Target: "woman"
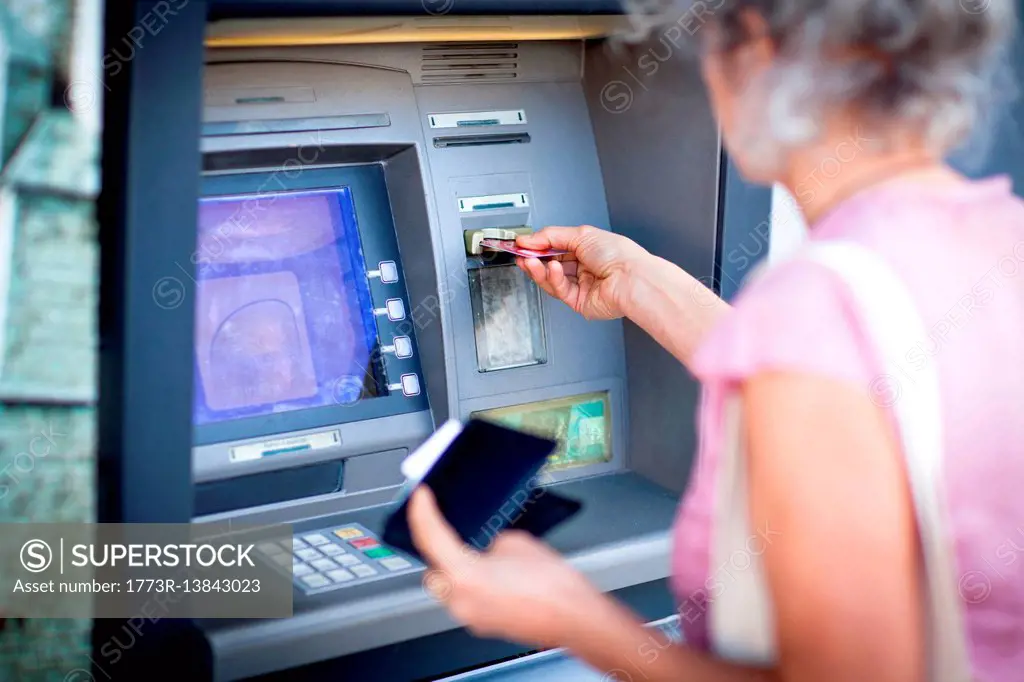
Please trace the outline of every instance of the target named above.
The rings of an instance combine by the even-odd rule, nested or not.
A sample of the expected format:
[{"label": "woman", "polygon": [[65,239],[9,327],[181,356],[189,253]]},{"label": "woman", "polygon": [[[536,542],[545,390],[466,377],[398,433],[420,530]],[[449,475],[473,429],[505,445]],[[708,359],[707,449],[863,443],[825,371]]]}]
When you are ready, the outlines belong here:
[{"label": "woman", "polygon": [[[700,457],[675,528],[674,581],[687,644],[660,643],[652,657],[651,636],[633,614],[593,587],[543,543],[517,533],[505,533],[482,555],[464,552],[425,488],[417,491],[409,514],[417,544],[435,568],[456,577],[447,603],[454,617],[478,634],[547,647],[563,647],[597,669],[635,680],[913,681],[927,679],[928,631],[915,511],[893,410],[907,377],[887,377],[850,292],[830,269],[803,260],[786,263],[749,285],[731,309],[720,300],[711,306],[695,278],[622,237],[590,227],[550,228],[520,242],[526,247],[567,249],[574,264],[525,260],[519,264],[546,291],[590,319],[630,318],[679,358],[705,385]],[[704,78],[730,154],[749,180],[785,185],[799,202],[814,242],[844,241],[862,245],[886,262],[903,282],[929,332],[929,344],[907,349],[907,360],[934,369],[940,387],[947,508],[968,664],[974,680],[1019,681],[1024,667],[1024,418],[1024,210],[1005,178],[970,182],[942,163],[947,152],[965,136],[979,106],[979,88],[1016,21],[1011,0],[720,0],[699,32]],[[722,413],[726,393],[736,389],[742,397],[748,458],[750,524],[773,531],[762,557],[773,607],[777,658],[761,666],[727,662],[710,654],[707,611],[714,476],[726,436]],[[818,172],[828,159],[843,159],[839,174]],[[850,139],[864,141],[854,154],[838,153]]]}]

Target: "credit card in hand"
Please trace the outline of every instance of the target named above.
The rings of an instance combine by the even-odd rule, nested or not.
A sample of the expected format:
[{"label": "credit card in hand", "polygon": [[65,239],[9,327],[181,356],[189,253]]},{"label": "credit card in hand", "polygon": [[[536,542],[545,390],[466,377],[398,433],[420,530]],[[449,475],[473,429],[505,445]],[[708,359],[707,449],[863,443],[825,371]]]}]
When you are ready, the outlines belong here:
[{"label": "credit card in hand", "polygon": [[481,247],[492,250],[505,252],[528,258],[548,258],[568,254],[568,251],[555,249],[541,250],[530,249],[518,246],[515,240],[482,239],[480,242]]}]

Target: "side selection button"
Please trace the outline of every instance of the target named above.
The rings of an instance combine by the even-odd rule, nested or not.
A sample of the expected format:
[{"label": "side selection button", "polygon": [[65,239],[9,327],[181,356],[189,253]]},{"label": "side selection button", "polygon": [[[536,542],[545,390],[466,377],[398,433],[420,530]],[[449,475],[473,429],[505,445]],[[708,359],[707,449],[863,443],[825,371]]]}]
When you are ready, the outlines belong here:
[{"label": "side selection button", "polygon": [[386,300],[386,306],[388,318],[392,321],[399,321],[405,319],[405,309],[403,299],[395,298]]},{"label": "side selection button", "polygon": [[408,358],[413,356],[413,348],[411,340],[408,336],[398,336],[393,339],[394,352],[397,358]]},{"label": "side selection button", "polygon": [[386,284],[398,282],[399,278],[397,264],[393,261],[386,261],[378,263],[378,270],[381,282]]},{"label": "side selection button", "polygon": [[415,396],[420,394],[420,384],[418,376],[415,374],[405,374],[401,376],[402,393],[407,396]]}]

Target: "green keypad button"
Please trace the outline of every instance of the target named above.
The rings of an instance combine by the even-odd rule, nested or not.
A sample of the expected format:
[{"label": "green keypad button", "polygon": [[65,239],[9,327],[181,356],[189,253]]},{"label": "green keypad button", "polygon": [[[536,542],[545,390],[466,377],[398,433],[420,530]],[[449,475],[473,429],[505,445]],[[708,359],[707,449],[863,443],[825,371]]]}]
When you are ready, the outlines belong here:
[{"label": "green keypad button", "polygon": [[393,556],[394,552],[386,548],[382,547],[377,547],[375,548],[366,550],[364,553],[366,556],[374,559],[378,559],[386,557]]}]

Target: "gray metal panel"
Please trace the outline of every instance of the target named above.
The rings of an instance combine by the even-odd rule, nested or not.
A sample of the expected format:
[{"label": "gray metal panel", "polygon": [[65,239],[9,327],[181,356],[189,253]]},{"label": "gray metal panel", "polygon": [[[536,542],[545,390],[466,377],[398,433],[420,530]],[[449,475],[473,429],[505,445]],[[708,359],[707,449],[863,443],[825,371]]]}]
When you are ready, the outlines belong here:
[{"label": "gray metal panel", "polygon": [[[420,84],[422,79],[422,44],[376,44],[333,46],[303,46],[284,48],[238,48],[211,50],[207,61],[216,62],[235,60],[280,59],[301,60],[372,65],[409,74],[413,83]],[[544,41],[532,42],[514,41],[517,45],[515,51],[517,55],[514,82],[553,82],[558,81],[575,82],[579,80],[581,61],[581,44],[577,41]]]},{"label": "gray metal panel", "polygon": [[231,462],[230,457],[231,448],[241,444],[267,441],[267,436],[195,447],[193,451],[193,477],[195,482],[199,483],[327,461],[349,456],[400,448],[415,448],[433,431],[433,424],[428,411],[290,432],[288,436],[299,436],[331,430],[340,430],[342,443],[338,447],[266,457],[254,460]]},{"label": "gray metal panel", "polygon": [[346,492],[363,492],[388,487],[400,486],[405,482],[400,470],[401,463],[410,452],[405,448],[385,452],[348,458],[345,463],[344,486]]},{"label": "gray metal panel", "polygon": [[[598,147],[613,229],[707,282],[714,273],[720,151],[718,131],[705,95],[697,64],[677,54],[664,63],[651,59],[650,44],[613,52],[605,43],[588,46],[585,59],[585,86]],[[629,467],[678,492],[685,488],[696,444],[695,417],[700,388],[678,361],[640,329],[628,323],[625,333],[626,359],[629,370],[630,418]],[[663,45],[657,44],[658,55],[666,53]]]},{"label": "gray metal panel", "polygon": [[[422,113],[525,109],[528,122],[525,126],[496,126],[486,132],[529,132],[530,144],[439,149],[428,147],[427,152],[435,182],[441,241],[443,245],[448,279],[454,287],[450,296],[453,328],[468,330],[454,338],[460,400],[540,389],[548,386],[624,376],[621,322],[588,322],[561,303],[545,297],[542,302],[547,330],[548,360],[544,365],[485,373],[478,372],[471,306],[466,275],[466,257],[458,204],[459,197],[526,192],[529,196],[531,226],[591,224],[607,227],[608,216],[596,150],[581,87],[577,82],[498,85],[417,87],[416,92]],[[424,136],[432,136],[427,117],[423,115]]]},{"label": "gray metal panel", "polygon": [[423,172],[416,148],[410,147],[400,153],[389,158],[385,164],[385,176],[406,277],[410,303],[409,318],[416,328],[420,357],[420,365],[435,425],[439,425],[449,418],[448,367],[454,366],[454,355],[445,338],[445,325],[442,320],[443,308],[447,303],[448,286],[439,285],[437,260],[432,256],[440,253],[431,229],[429,205],[423,184]]}]

